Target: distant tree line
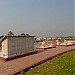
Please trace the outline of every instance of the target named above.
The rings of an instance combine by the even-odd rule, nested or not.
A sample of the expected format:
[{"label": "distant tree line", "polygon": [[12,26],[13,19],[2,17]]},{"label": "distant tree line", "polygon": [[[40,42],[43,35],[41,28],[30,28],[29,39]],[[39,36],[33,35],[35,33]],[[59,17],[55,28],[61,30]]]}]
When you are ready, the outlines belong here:
[{"label": "distant tree line", "polygon": [[74,36],[67,36],[65,37],[57,37],[60,38],[74,38]]},{"label": "distant tree line", "polygon": [[19,34],[22,36],[31,36],[29,34],[21,33],[23,34]]}]

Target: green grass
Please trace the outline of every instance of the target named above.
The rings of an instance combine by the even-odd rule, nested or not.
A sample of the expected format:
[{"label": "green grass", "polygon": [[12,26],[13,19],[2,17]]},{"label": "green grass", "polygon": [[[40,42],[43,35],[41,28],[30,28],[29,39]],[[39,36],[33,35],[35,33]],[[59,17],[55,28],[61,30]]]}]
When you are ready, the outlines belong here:
[{"label": "green grass", "polygon": [[26,72],[22,71],[20,72],[22,73],[16,75],[75,75],[75,49],[74,51],[70,51],[72,52],[65,53],[50,60],[46,61],[46,62],[39,65],[33,68],[33,69]]},{"label": "green grass", "polygon": [[64,39],[67,40],[75,40],[75,38],[73,37],[71,38],[62,38],[63,41]]}]

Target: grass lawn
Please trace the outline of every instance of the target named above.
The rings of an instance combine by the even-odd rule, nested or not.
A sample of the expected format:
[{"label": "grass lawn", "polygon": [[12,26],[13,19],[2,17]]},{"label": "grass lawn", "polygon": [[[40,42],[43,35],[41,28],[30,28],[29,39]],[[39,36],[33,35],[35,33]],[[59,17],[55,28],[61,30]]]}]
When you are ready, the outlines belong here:
[{"label": "grass lawn", "polygon": [[75,75],[75,50],[67,53],[65,53],[50,60],[46,61],[46,62],[41,64],[26,72],[22,71],[20,72],[22,73],[16,75]]},{"label": "grass lawn", "polygon": [[69,38],[68,37],[66,38],[63,37],[62,39],[69,40],[75,40],[75,37]]}]

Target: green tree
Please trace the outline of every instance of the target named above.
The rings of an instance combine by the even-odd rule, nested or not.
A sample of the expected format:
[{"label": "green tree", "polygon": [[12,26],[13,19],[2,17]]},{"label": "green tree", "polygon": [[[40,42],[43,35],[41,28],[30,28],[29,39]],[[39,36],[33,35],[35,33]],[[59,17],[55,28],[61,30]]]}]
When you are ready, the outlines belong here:
[{"label": "green tree", "polygon": [[21,36],[31,36],[28,34],[22,33]]}]

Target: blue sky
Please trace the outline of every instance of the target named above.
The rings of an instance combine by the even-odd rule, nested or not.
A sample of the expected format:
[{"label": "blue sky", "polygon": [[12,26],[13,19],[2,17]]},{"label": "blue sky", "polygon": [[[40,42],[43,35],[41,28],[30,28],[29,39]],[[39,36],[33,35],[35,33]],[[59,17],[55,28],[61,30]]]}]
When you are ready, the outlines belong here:
[{"label": "blue sky", "polygon": [[74,0],[0,0],[0,35],[5,34],[6,34],[10,31],[13,31],[16,35],[18,34],[25,33],[29,33],[30,35],[41,36],[73,36],[74,34]]}]

